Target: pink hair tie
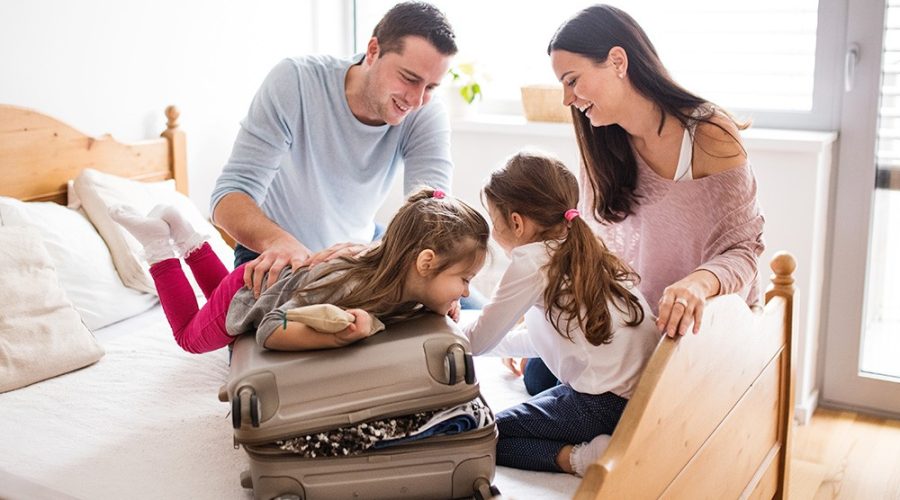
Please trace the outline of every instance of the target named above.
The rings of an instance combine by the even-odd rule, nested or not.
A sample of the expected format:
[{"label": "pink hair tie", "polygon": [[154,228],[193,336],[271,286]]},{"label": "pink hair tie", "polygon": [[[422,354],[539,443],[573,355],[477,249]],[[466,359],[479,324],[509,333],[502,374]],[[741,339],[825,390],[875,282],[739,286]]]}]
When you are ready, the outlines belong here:
[{"label": "pink hair tie", "polygon": [[567,221],[571,222],[572,220],[580,215],[579,211],[576,209],[569,209],[564,213],[564,217]]},{"label": "pink hair tie", "polygon": [[434,189],[432,196],[433,198],[438,199],[444,199],[445,197],[445,192],[440,189]]}]

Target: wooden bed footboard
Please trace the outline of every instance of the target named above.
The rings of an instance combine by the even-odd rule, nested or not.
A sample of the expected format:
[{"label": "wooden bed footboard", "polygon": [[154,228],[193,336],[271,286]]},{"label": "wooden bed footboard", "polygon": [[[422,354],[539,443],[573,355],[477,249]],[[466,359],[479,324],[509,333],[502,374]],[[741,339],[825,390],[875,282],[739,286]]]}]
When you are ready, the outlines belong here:
[{"label": "wooden bed footboard", "polygon": [[675,340],[664,337],[652,356],[612,438],[608,449],[598,462],[590,466],[575,496],[579,500],[595,499],[706,498],[784,498],[787,494],[793,413],[792,388],[792,310],[794,258],[789,253],[779,253],[772,260],[772,282],[766,294],[766,306],[753,311],[736,295],[713,298],[708,303],[700,333]]}]

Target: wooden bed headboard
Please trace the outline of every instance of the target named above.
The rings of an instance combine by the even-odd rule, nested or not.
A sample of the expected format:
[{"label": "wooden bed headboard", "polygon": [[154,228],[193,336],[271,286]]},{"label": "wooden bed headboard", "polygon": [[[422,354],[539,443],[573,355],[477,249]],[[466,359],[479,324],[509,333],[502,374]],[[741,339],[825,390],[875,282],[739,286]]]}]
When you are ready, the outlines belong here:
[{"label": "wooden bed headboard", "polygon": [[781,251],[771,260],[772,282],[766,294],[766,306],[753,312],[736,294],[711,299],[705,309],[701,332],[674,340],[664,336],[651,358],[603,456],[589,468],[576,494],[576,499],[735,498],[783,498],[787,496],[793,415],[792,328],[793,273],[797,264],[790,254]]},{"label": "wooden bed headboard", "polygon": [[178,127],[179,111],[173,106],[166,107],[167,127],[159,139],[128,143],[119,142],[107,135],[97,138],[86,135],[59,120],[30,109],[0,104],[0,179],[0,195],[27,201],[51,201],[66,204],[67,182],[77,176],[82,169],[89,168],[141,181],[152,181],[174,179],[178,191],[188,194],[185,135]]}]

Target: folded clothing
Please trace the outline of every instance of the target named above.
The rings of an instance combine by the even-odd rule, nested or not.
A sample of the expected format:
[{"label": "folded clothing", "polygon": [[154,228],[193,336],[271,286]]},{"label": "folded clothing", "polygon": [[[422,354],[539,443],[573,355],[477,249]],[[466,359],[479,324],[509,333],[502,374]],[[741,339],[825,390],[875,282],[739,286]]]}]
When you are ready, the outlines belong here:
[{"label": "folded clothing", "polygon": [[487,427],[494,422],[494,416],[484,400],[480,397],[458,406],[438,410],[421,412],[410,415],[376,420],[320,433],[302,436],[276,441],[276,445],[283,451],[289,451],[309,458],[357,455],[370,449],[381,449],[441,435],[451,435]]}]

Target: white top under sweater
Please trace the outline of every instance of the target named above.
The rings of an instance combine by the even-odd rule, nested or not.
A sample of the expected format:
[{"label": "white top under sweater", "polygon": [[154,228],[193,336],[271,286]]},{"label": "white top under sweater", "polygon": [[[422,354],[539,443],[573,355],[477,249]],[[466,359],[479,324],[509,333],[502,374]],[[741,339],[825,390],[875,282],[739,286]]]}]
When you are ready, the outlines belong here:
[{"label": "white top under sweater", "polygon": [[[598,346],[589,343],[580,329],[574,327],[571,340],[560,335],[546,318],[543,294],[548,281],[542,268],[549,262],[551,252],[542,241],[514,248],[511,254],[511,263],[503,275],[489,302],[483,309],[477,320],[465,327],[464,331],[476,355],[490,351],[490,355],[509,356],[540,357],[559,380],[579,392],[593,394],[611,392],[625,398],[630,397],[644,367],[660,338],[650,307],[636,287],[630,287],[630,291],[639,299],[645,313],[643,322],[633,327],[626,326],[622,313],[612,303],[608,304],[615,327],[612,342]],[[512,330],[524,313],[524,324]]]},{"label": "white top under sweater", "polygon": [[693,180],[692,171],[693,132],[695,127],[685,128],[682,141],[679,158],[674,179],[676,182]]}]

